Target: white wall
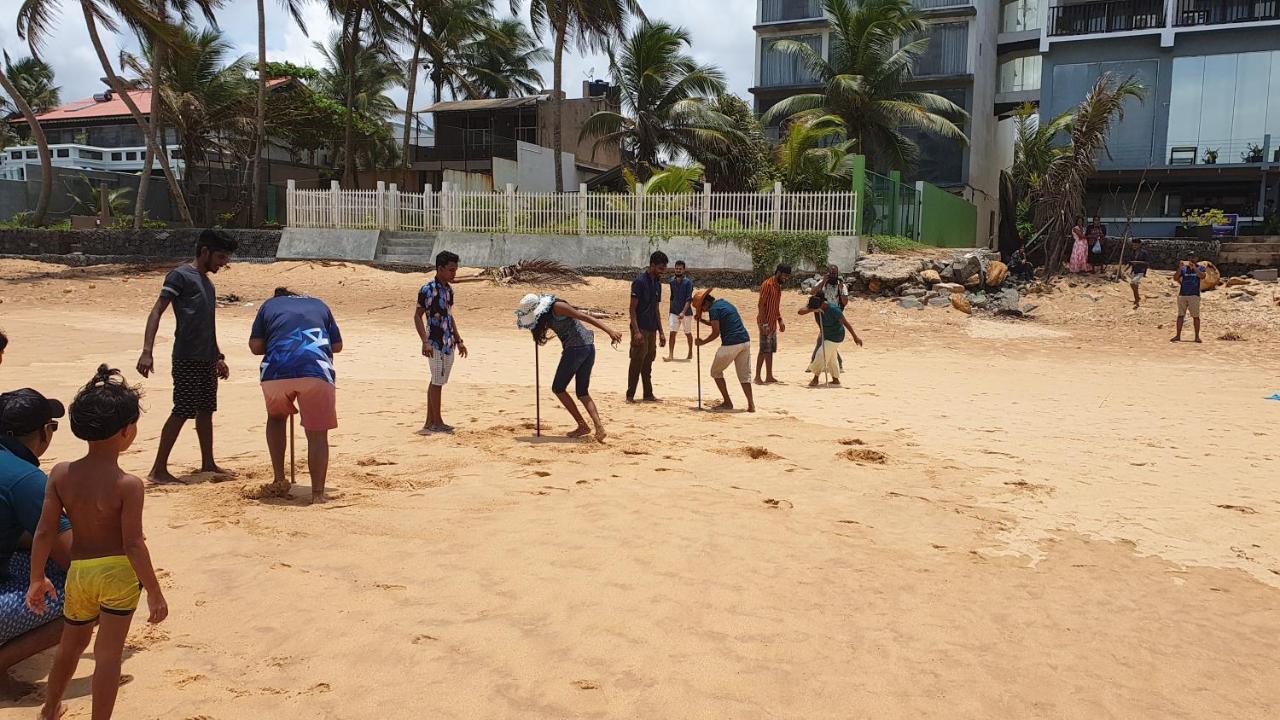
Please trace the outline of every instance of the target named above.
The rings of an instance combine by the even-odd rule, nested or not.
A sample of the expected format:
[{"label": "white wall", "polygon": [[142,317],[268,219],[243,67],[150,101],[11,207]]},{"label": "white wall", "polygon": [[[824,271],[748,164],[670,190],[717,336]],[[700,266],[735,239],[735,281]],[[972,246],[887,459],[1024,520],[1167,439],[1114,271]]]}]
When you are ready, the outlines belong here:
[{"label": "white wall", "polygon": [[[494,162],[495,188],[502,190],[507,182],[514,183],[518,192],[556,192],[553,161],[554,153],[552,149],[525,142],[517,142],[517,156],[515,172],[515,178],[499,180],[499,164],[496,158]],[[561,153],[561,159],[564,177],[564,191],[576,191],[579,182],[576,169],[576,156],[571,153]],[[504,161],[504,174],[510,173],[510,168],[506,165],[511,161]]]}]

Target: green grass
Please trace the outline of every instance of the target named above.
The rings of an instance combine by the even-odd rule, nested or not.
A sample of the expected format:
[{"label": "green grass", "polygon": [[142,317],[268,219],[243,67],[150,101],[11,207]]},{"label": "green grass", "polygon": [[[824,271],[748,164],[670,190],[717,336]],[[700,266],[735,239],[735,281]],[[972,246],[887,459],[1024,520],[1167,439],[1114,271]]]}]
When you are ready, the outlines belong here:
[{"label": "green grass", "polygon": [[894,235],[873,235],[868,237],[868,246],[872,251],[887,254],[908,254],[925,250],[929,247],[906,237]]}]

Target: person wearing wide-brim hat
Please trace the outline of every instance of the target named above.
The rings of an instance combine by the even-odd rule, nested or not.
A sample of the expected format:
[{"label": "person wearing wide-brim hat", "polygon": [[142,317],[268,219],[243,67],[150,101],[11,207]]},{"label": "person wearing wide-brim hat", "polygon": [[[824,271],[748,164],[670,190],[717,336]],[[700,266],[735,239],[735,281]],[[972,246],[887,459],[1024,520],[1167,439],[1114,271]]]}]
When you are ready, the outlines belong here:
[{"label": "person wearing wide-brim hat", "polygon": [[695,322],[706,324],[712,329],[708,336],[697,341],[697,345],[704,345],[721,338],[721,345],[712,363],[710,373],[722,395],[722,403],[712,410],[732,410],[734,406],[728,392],[724,372],[730,365],[734,366],[738,379],[741,384],[748,403],[747,412],[756,412],[751,384],[751,368],[750,337],[736,307],[724,299],[717,299],[712,296],[713,288],[707,288],[695,294],[692,303],[695,314]]},{"label": "person wearing wide-brim hat", "polygon": [[552,383],[552,391],[577,423],[577,427],[567,435],[571,437],[587,436],[591,430],[567,390],[571,379],[575,384],[575,393],[594,423],[596,440],[604,441],[606,433],[597,408],[589,393],[591,375],[595,360],[594,333],[583,324],[593,325],[607,334],[615,346],[621,341],[622,335],[599,320],[552,295],[527,294],[515,309],[518,328],[531,331],[534,341],[540,345],[547,343],[547,330],[553,331],[562,343],[562,355]]}]

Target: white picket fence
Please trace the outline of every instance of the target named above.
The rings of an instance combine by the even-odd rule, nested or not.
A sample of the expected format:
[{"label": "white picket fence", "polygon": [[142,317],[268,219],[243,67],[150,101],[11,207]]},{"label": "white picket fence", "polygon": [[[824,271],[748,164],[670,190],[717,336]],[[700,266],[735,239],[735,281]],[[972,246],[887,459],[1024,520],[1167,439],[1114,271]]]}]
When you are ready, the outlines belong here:
[{"label": "white picket fence", "polygon": [[627,194],[589,193],[582,184],[577,193],[521,193],[508,186],[505,192],[467,192],[447,184],[436,192],[429,185],[423,193],[400,192],[395,185],[378,184],[375,190],[343,190],[335,180],[328,190],[299,190],[291,179],[287,189],[288,226],[298,228],[330,228],[428,232],[439,231],[528,234],[592,234],[670,236],[703,232],[776,231],[852,235],[858,206],[856,192],[784,192],[778,183],[772,193],[714,193],[709,185],[699,194]]}]

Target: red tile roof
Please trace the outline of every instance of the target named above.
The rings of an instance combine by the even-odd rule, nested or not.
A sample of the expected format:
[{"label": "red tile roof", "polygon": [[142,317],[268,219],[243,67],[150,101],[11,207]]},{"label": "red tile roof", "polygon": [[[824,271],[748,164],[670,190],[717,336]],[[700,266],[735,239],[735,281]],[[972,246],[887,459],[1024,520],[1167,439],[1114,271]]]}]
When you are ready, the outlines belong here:
[{"label": "red tile roof", "polygon": [[[42,123],[106,119],[113,118],[131,118],[129,110],[123,101],[113,92],[111,99],[104,102],[100,102],[91,97],[75,101],[37,115],[37,120]],[[150,114],[152,93],[150,89],[142,89],[127,91],[145,117]],[[274,88],[293,80],[289,77],[281,77],[268,80],[268,88]],[[26,122],[22,117],[12,119],[9,123],[19,123]]]}]

